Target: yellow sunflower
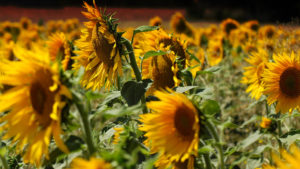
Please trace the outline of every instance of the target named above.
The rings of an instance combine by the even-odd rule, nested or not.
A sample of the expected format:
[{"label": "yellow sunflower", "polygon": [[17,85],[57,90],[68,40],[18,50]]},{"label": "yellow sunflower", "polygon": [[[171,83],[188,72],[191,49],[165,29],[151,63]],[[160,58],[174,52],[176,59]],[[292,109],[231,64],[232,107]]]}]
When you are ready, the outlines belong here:
[{"label": "yellow sunflower", "polygon": [[223,48],[222,41],[218,40],[213,40],[209,41],[207,52],[207,59],[208,63],[210,66],[214,66],[218,64],[222,61],[224,55],[223,54]]},{"label": "yellow sunflower", "polygon": [[222,20],[221,27],[221,28],[226,35],[229,36],[231,31],[235,29],[239,28],[239,24],[240,26],[239,22],[236,21],[236,20],[229,18],[227,19],[223,21]]},{"label": "yellow sunflower", "polygon": [[147,103],[147,107],[151,109],[151,113],[147,114],[140,115],[142,124],[140,126],[139,130],[146,132],[145,135],[147,138],[145,142],[146,146],[150,147],[150,153],[158,153],[159,157],[155,165],[157,167],[163,164],[168,164],[183,163],[187,160],[192,156],[197,156],[199,132],[200,128],[199,123],[198,113],[196,109],[192,103],[185,95],[181,94],[168,90],[168,92],[157,91],[153,94],[160,100],[158,101],[152,101]]},{"label": "yellow sunflower", "polygon": [[246,81],[241,81],[242,83],[247,84],[249,85],[247,89],[246,90],[247,93],[251,92],[250,96],[252,97],[250,98],[255,98],[256,100],[260,99],[261,95],[263,94],[264,88],[262,78],[262,76],[268,62],[268,52],[260,48],[258,51],[259,52],[254,52],[249,56],[250,57],[245,59],[251,66],[246,67],[244,68],[245,72],[243,74],[246,79],[249,79]]},{"label": "yellow sunflower", "polygon": [[67,70],[70,63],[71,53],[71,48],[64,34],[65,33],[55,33],[50,37],[48,42],[47,42],[51,59],[53,61],[57,60],[62,61],[62,65],[64,70]]},{"label": "yellow sunflower", "polygon": [[16,151],[23,154],[23,159],[25,163],[31,163],[39,166],[43,157],[48,158],[48,146],[49,146],[52,135],[58,147],[67,154],[68,150],[64,144],[60,137],[62,131],[60,126],[61,118],[61,111],[65,104],[62,97],[71,97],[71,96],[68,90],[59,80],[59,74],[58,65],[54,63],[50,65],[50,58],[47,53],[41,50],[37,47],[32,51],[28,51],[20,48],[15,48],[14,53],[19,60],[20,61],[14,61],[2,60],[0,63],[0,72],[5,72],[3,76],[0,79],[0,83],[3,84],[12,86],[12,88],[0,95],[0,112],[9,111],[7,114],[2,114],[0,121],[2,124],[0,131],[4,132],[3,140],[12,138],[12,143],[16,143]]},{"label": "yellow sunflower", "polygon": [[193,27],[187,22],[185,18],[182,14],[183,13],[177,12],[172,16],[170,23],[171,23],[171,26],[174,31],[175,32],[180,34],[183,33],[190,37],[195,37],[195,31]]},{"label": "yellow sunflower", "polygon": [[271,25],[266,25],[262,27],[259,30],[259,38],[262,39],[272,39],[276,37],[277,35],[277,30],[275,26]]},{"label": "yellow sunflower", "polygon": [[260,126],[263,128],[269,128],[272,122],[272,120],[268,118],[264,117],[262,117],[262,122],[261,120]]},{"label": "yellow sunflower", "polygon": [[71,165],[71,169],[110,169],[112,168],[110,164],[106,162],[102,159],[98,158],[93,158],[93,156],[90,160],[86,160],[81,158],[76,158],[72,161]]},{"label": "yellow sunflower", "polygon": [[[178,65],[181,65],[183,68],[186,67],[188,56],[186,52],[186,43],[181,42],[180,39],[175,38],[168,35],[165,31],[161,30],[154,30],[156,31],[147,32],[139,34],[136,38],[139,42],[134,44],[134,50],[138,65],[140,66],[141,61],[139,57],[143,57],[146,52],[151,51],[162,51],[167,52],[167,54],[158,56],[154,56],[150,58],[143,60],[142,65],[142,76],[144,80],[148,78],[153,79],[153,83],[151,88],[150,88],[148,93],[152,94],[154,90],[160,89],[168,87],[171,88],[178,85],[179,81],[177,78],[177,72],[179,68]],[[175,63],[177,56],[180,64]]]},{"label": "yellow sunflower", "polygon": [[273,54],[273,58],[275,62],[271,62],[267,64],[267,68],[263,73],[263,80],[265,88],[264,94],[268,95],[267,101],[270,105],[277,101],[276,108],[276,112],[285,113],[292,110],[296,108],[300,105],[300,60],[299,55],[296,55],[292,52],[290,55],[286,53],[280,54]]},{"label": "yellow sunflower", "polygon": [[89,21],[84,23],[86,28],[82,30],[82,34],[80,39],[75,42],[75,45],[81,50],[75,51],[78,56],[72,58],[76,61],[73,65],[73,69],[78,70],[82,65],[85,69],[85,72],[81,81],[82,85],[93,90],[100,89],[103,85],[107,89],[109,89],[111,85],[116,83],[118,75],[122,75],[122,66],[121,59],[115,38],[113,34],[110,30],[99,9],[96,5],[94,0],[94,7],[91,6],[84,2],[84,6],[87,10],[87,12],[82,12],[83,15],[91,21]]},{"label": "yellow sunflower", "polygon": [[251,20],[246,22],[242,25],[249,29],[256,32],[259,30],[259,22],[256,20]]},{"label": "yellow sunflower", "polygon": [[268,164],[262,166],[262,169],[299,169],[300,167],[300,152],[299,148],[295,145],[292,145],[290,149],[290,153],[289,153],[285,150],[284,149],[281,153],[282,159],[276,155],[273,155],[273,159],[276,166],[272,166]]},{"label": "yellow sunflower", "polygon": [[158,16],[154,16],[156,17],[151,18],[149,22],[149,25],[152,26],[161,26],[162,24],[162,19]]},{"label": "yellow sunflower", "polygon": [[158,169],[167,169],[165,168],[172,169],[194,169],[194,162],[195,158],[194,156],[190,156],[189,158],[182,162],[180,161],[176,162],[172,162],[164,157],[159,158],[156,162],[156,165]]},{"label": "yellow sunflower", "polygon": [[122,127],[114,127],[115,132],[114,135],[113,140],[113,144],[118,144],[118,143],[120,140],[120,135],[124,130],[124,128]]}]

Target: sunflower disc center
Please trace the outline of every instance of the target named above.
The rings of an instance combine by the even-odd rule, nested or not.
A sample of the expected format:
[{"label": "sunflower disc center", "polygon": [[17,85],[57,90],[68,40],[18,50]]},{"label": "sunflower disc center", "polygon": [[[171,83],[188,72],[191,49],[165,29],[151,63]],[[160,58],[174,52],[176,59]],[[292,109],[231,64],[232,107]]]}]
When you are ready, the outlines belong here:
[{"label": "sunflower disc center", "polygon": [[289,67],[291,68],[288,68],[281,74],[280,79],[280,90],[287,96],[293,98],[300,96],[300,70],[297,69],[293,67]]},{"label": "sunflower disc center", "polygon": [[39,114],[43,114],[44,107],[44,103],[45,103],[47,95],[46,94],[44,91],[44,90],[41,85],[37,82],[36,82],[32,84],[30,90],[30,97],[32,104],[33,107],[35,111]]},{"label": "sunflower disc center", "polygon": [[194,113],[189,110],[187,110],[183,108],[180,108],[176,111],[175,116],[175,127],[180,134],[184,136],[190,136],[192,137],[194,133],[193,127],[195,120]]}]

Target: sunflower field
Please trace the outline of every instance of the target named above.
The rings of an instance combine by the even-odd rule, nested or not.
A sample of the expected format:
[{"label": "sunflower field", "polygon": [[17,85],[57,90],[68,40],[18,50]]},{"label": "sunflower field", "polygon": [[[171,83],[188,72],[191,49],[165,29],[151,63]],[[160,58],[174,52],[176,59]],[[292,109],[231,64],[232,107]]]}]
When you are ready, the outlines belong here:
[{"label": "sunflower field", "polygon": [[159,16],[154,16],[147,25],[136,27],[119,27],[117,18],[98,7],[94,0],[93,5],[83,2],[82,15],[86,18],[86,22],[81,22],[76,18],[63,21],[50,20],[44,23],[35,23],[24,17],[18,22],[0,21],[0,168],[7,169],[61,168],[74,169],[265,169],[300,169],[300,26],[261,24],[256,19],[241,23],[229,18],[218,24],[197,27],[187,21],[181,13],[175,13],[170,21],[168,28]]}]

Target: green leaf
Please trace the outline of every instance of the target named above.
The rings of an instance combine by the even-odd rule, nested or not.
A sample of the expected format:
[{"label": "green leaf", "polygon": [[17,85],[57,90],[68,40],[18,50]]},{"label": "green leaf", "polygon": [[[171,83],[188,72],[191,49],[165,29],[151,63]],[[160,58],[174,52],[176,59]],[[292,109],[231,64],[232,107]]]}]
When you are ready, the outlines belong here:
[{"label": "green leaf", "polygon": [[121,96],[121,95],[120,91],[113,91],[109,93],[109,94],[102,103],[102,105],[104,105],[113,100]]},{"label": "green leaf", "polygon": [[150,57],[164,55],[168,53],[163,51],[157,50],[159,51],[149,51],[144,54],[143,60],[144,60]]},{"label": "green leaf", "polygon": [[159,26],[150,26],[144,25],[142,26],[141,26],[137,28],[133,31],[133,35],[134,35],[141,32],[146,32],[156,30],[160,29],[159,28]]},{"label": "green leaf", "polygon": [[143,82],[129,81],[123,85],[121,92],[121,95],[126,101],[129,106],[131,106],[137,104],[140,100],[141,98],[144,94],[146,92],[145,85]]},{"label": "green leaf", "polygon": [[220,107],[218,103],[219,102],[217,102],[213,100],[205,100],[201,105],[200,109],[201,109],[204,114],[208,115],[212,115],[219,114],[221,111]]},{"label": "green leaf", "polygon": [[177,87],[176,86],[175,91],[179,93],[183,93],[190,90],[199,87],[197,86],[185,86],[183,87]]},{"label": "green leaf", "polygon": [[202,147],[198,150],[198,153],[199,155],[204,154],[209,154],[209,153],[214,151],[214,148],[210,145],[206,145]]},{"label": "green leaf", "polygon": [[243,149],[244,149],[258,140],[261,136],[262,135],[258,132],[260,131],[255,131],[257,132],[253,133],[246,138],[246,139],[241,142],[241,145]]},{"label": "green leaf", "polygon": [[220,67],[218,66],[213,66],[215,67],[211,67],[202,71],[199,71],[199,74],[205,74],[209,73],[209,74],[218,72],[220,69]]}]

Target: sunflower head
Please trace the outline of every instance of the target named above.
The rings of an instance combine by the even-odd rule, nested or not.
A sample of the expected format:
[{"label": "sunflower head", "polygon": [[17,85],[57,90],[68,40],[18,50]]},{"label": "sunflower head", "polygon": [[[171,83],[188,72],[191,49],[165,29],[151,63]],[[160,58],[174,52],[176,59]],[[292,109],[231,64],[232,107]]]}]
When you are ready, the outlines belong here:
[{"label": "sunflower head", "polygon": [[17,142],[16,147],[17,153],[22,153],[24,162],[35,164],[39,166],[43,157],[48,158],[48,146],[49,146],[52,135],[58,147],[64,152],[68,152],[67,148],[64,144],[60,137],[62,131],[60,127],[61,115],[61,111],[65,104],[64,99],[71,96],[69,92],[65,86],[61,84],[60,80],[58,67],[56,63],[51,64],[49,55],[37,46],[31,51],[23,50],[25,49],[19,47],[14,50],[14,53],[19,60],[18,62],[14,61],[2,60],[0,64],[0,72],[5,72],[3,76],[0,79],[0,83],[3,84],[12,86],[12,88],[8,90],[0,96],[0,112],[11,110],[7,114],[3,115],[0,120],[3,124],[0,129],[0,130],[5,132],[3,139],[8,139],[12,138],[12,143]]},{"label": "sunflower head", "polygon": [[263,74],[263,79],[265,86],[264,94],[268,95],[267,101],[270,104],[277,102],[276,109],[277,112],[285,113],[289,111],[291,112],[293,109],[297,108],[300,102],[300,60],[299,55],[295,55],[293,52],[289,55],[288,53],[278,54],[273,54],[273,58],[275,62],[271,62],[267,64],[268,69],[265,70]]},{"label": "sunflower head", "polygon": [[102,159],[92,157],[90,160],[86,160],[81,158],[76,158],[72,161],[71,165],[71,169],[85,169],[83,168],[90,169],[110,169],[113,167],[108,163],[106,162]]},{"label": "sunflower head", "polygon": [[162,24],[162,19],[158,16],[154,16],[156,17],[151,18],[149,22],[149,25],[152,26],[161,26]]},{"label": "sunflower head", "polygon": [[272,38],[276,37],[277,31],[275,26],[271,25],[266,25],[262,27],[259,29],[259,38],[262,39],[274,39]]},{"label": "sunflower head", "polygon": [[159,159],[155,166],[159,166],[161,160],[166,161],[166,160],[171,163],[183,163],[192,156],[197,155],[198,143],[198,135],[200,127],[197,109],[194,106],[187,98],[185,95],[173,92],[170,90],[167,92],[156,91],[154,94],[160,101],[152,101],[147,103],[147,107],[151,110],[151,113],[142,115],[140,115],[142,124],[139,129],[142,131],[146,132],[145,135],[148,139],[145,141],[146,145],[150,147],[152,153],[159,153]]},{"label": "sunflower head", "polygon": [[227,36],[231,34],[229,33],[233,30],[238,28],[239,26],[239,22],[236,21],[236,20],[229,18],[227,19],[222,21],[221,26],[221,28],[223,31]]},{"label": "sunflower head", "polygon": [[172,29],[177,33],[181,34],[182,33],[183,33],[190,37],[195,37],[195,32],[193,27],[187,22],[185,18],[182,14],[183,13],[177,12],[172,16],[170,23],[171,23],[171,24]]},{"label": "sunflower head", "polygon": [[30,28],[31,24],[31,20],[29,18],[23,17],[22,17],[20,21],[20,23],[21,29],[22,29],[26,30]]},{"label": "sunflower head", "polygon": [[269,164],[264,164],[262,167],[262,169],[296,169],[300,168],[300,149],[294,144],[290,147],[290,151],[288,153],[286,150],[282,150],[281,153],[281,157],[283,158],[278,157],[277,155],[273,154],[272,157],[274,160],[274,164],[275,162],[276,166],[273,166]]},{"label": "sunflower head", "polygon": [[[268,60],[268,52],[260,48],[257,52],[252,52],[249,57],[250,58],[244,59],[251,65],[249,66],[244,68],[245,72],[244,73],[244,77],[242,83],[250,85],[247,87],[246,92],[251,92],[250,96],[253,98],[257,99],[256,100],[260,99],[261,95],[263,94],[264,86],[262,79],[263,78],[262,76],[267,64]],[[247,79],[247,81],[244,80]]]},{"label": "sunflower head", "polygon": [[259,22],[256,20],[251,20],[246,22],[243,24],[246,28],[247,28],[253,31],[257,32],[259,29]]},{"label": "sunflower head", "polygon": [[214,66],[218,64],[222,61],[223,57],[223,45],[221,41],[217,40],[215,41],[209,41],[207,52],[207,59],[208,63],[210,66]]},{"label": "sunflower head", "polygon": [[119,51],[119,46],[115,37],[116,31],[116,26],[113,25],[113,21],[108,17],[101,14],[99,9],[96,5],[94,0],[94,7],[91,6],[84,2],[84,7],[88,10],[81,13],[90,20],[84,23],[86,28],[82,30],[82,34],[79,40],[75,41],[75,45],[81,50],[75,51],[78,56],[74,57],[75,63],[73,66],[74,69],[79,69],[82,65],[85,69],[85,71],[81,84],[87,88],[92,88],[93,90],[100,89],[103,85],[109,90],[110,86],[116,82],[118,75],[122,75],[122,66],[121,59]]},{"label": "sunflower head", "polygon": [[48,42],[47,42],[51,59],[53,61],[57,60],[62,61],[62,65],[64,70],[67,70],[70,66],[71,51],[71,47],[66,38],[64,34],[65,33],[58,33],[54,34],[50,37]]}]

